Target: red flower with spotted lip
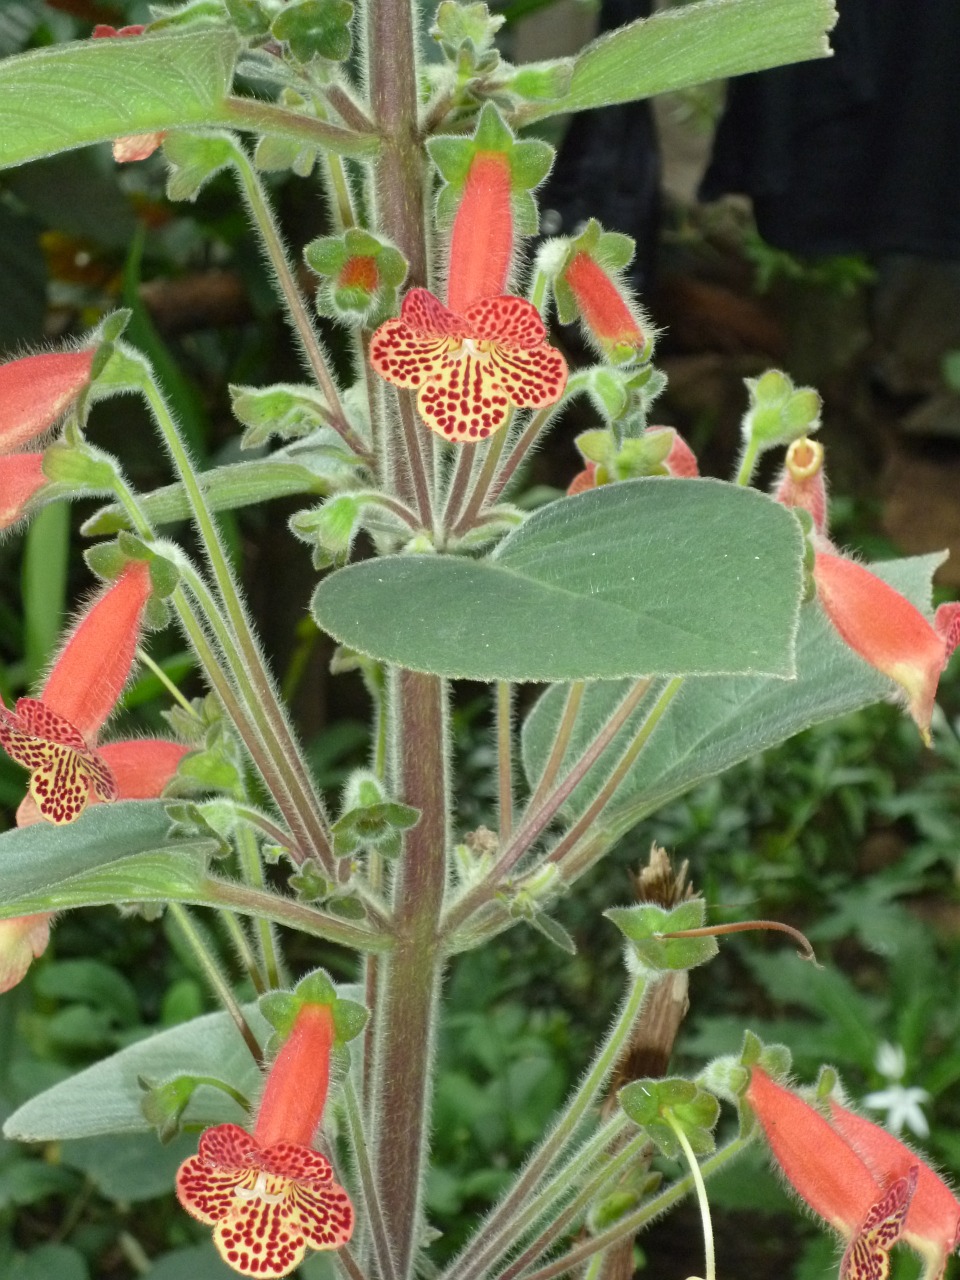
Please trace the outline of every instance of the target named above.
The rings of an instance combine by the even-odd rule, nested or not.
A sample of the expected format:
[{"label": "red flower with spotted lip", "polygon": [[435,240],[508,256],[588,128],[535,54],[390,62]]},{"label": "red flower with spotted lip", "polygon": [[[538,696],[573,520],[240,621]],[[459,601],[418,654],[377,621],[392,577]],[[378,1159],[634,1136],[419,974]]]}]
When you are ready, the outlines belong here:
[{"label": "red flower with spotted lip", "polygon": [[263,1148],[238,1125],[222,1124],[206,1131],[200,1139],[198,1154],[182,1162],[177,1177],[177,1195],[183,1207],[196,1219],[214,1227],[214,1243],[228,1265],[242,1275],[282,1277],[294,1270],[304,1258],[308,1247],[317,1250],[339,1249],[350,1240],[354,1222],[353,1208],[345,1190],[334,1181],[332,1167],[323,1155],[299,1143],[279,1142]]},{"label": "red flower with spotted lip", "polygon": [[446,440],[473,444],[493,434],[506,423],[510,407],[537,408],[555,403],[563,393],[568,373],[564,357],[546,342],[546,331],[537,309],[527,300],[508,295],[482,299],[470,305],[461,316],[448,308],[426,289],[414,288],[406,294],[399,317],[385,322],[373,335],[370,353],[372,367],[384,378],[398,387],[417,390],[417,408],[426,425]]},{"label": "red flower with spotted lip", "polygon": [[86,806],[91,787],[99,800],[106,802],[117,799],[118,791],[112,772],[99,755],[88,746],[81,733],[67,720],[53,711],[40,699],[20,698],[12,712],[0,703],[0,744],[10,757],[31,771],[29,792],[43,818],[56,824],[69,823],[76,819]]}]

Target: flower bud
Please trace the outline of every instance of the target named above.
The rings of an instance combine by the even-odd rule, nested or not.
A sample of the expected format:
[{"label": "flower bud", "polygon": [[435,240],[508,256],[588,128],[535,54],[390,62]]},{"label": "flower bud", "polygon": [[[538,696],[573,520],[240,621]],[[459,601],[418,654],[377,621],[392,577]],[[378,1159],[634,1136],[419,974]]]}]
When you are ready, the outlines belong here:
[{"label": "flower bud", "polygon": [[95,352],[89,349],[84,351],[44,353],[26,357],[0,365],[0,454],[9,453],[41,435],[58,422],[88,382]]}]

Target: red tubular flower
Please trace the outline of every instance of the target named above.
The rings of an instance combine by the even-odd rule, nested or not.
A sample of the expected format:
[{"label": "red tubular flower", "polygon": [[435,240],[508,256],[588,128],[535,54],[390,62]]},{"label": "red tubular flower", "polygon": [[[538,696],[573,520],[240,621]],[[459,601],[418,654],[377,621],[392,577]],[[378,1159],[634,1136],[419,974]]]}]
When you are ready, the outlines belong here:
[{"label": "red tubular flower", "polygon": [[178,1171],[176,1189],[182,1207],[196,1219],[214,1227],[214,1242],[224,1262],[242,1275],[282,1277],[297,1268],[309,1248],[319,1250],[338,1249],[350,1241],[355,1217],[347,1192],[334,1181],[331,1164],[309,1145],[320,1121],[326,1096],[334,1028],[330,1006],[303,1004],[291,1032],[269,1072],[253,1136],[235,1124],[220,1125],[206,1131],[200,1139],[198,1154],[185,1160]]},{"label": "red tubular flower", "polygon": [[805,509],[810,515],[817,533],[825,534],[827,523],[827,498],[824,467],[824,448],[820,442],[803,437],[791,443],[787,451],[784,468],[775,486],[773,495],[776,501],[788,507]]},{"label": "red tubular flower", "polygon": [[101,802],[118,798],[117,784],[109,766],[91,744],[119,698],[131,670],[144,607],[150,595],[149,569],[144,562],[131,562],[114,583],[101,593],[80,621],[57,660],[40,698],[20,698],[12,712],[0,703],[0,747],[31,771],[29,790],[43,818],[57,824],[74,821],[85,808],[91,789]]},{"label": "red tubular flower", "polygon": [[854,1148],[876,1176],[886,1183],[908,1175],[911,1169],[918,1169],[917,1186],[905,1219],[902,1237],[907,1244],[921,1254],[927,1264],[925,1280],[939,1280],[945,1270],[947,1257],[960,1245],[960,1202],[941,1177],[912,1150],[887,1130],[830,1100],[830,1124]]},{"label": "red tubular flower", "polygon": [[448,304],[455,313],[462,314],[481,299],[504,296],[513,250],[513,223],[511,207],[511,169],[508,154],[498,151],[478,151],[472,160],[452,230],[449,255]]},{"label": "red tubular flower", "polygon": [[585,251],[576,252],[564,272],[564,280],[574,295],[582,320],[588,331],[606,354],[620,360],[641,352],[646,345],[646,339],[638,322],[615,282],[598,262]]},{"label": "red tubular flower", "polygon": [[815,1109],[791,1091],[775,1083],[762,1069],[754,1066],[746,1096],[764,1130],[774,1156],[787,1180],[809,1207],[836,1230],[847,1244],[840,1266],[840,1280],[884,1280],[890,1271],[889,1251],[901,1235],[918,1181],[917,1161],[902,1174],[890,1179],[878,1179],[850,1143]]},{"label": "red tubular flower", "polygon": [[[57,422],[75,400],[88,381],[95,352],[91,349],[74,352],[45,353],[26,357],[0,365],[0,454],[8,454],[40,436]],[[6,494],[4,485],[2,500],[5,506]]]},{"label": "red tubular flower", "polygon": [[[117,800],[151,799],[160,797],[175,774],[182,758],[191,749],[180,743],[163,739],[146,738],[110,742],[98,745],[97,756],[109,770],[114,780]],[[16,821],[18,827],[25,827],[42,820],[42,816],[32,796],[28,793],[17,808]],[[99,803],[99,798],[94,791],[87,802],[94,804]]]},{"label": "red tubular flower", "polygon": [[[104,744],[97,750],[97,758],[112,774],[116,790],[116,799],[125,800],[158,798],[176,772],[180,761],[190,749],[182,744],[163,739],[137,739]],[[0,921],[0,993],[9,990],[22,979],[33,959],[43,954],[48,943],[52,914],[44,913]],[[43,820],[43,815],[29,792],[21,802],[16,812],[16,826],[27,827]],[[99,803],[99,796],[94,790],[87,803]]]},{"label": "red tubular flower", "polygon": [[[113,142],[113,157],[119,164],[146,159],[161,145],[166,135],[165,131],[152,133],[123,136]],[[146,28],[143,24],[132,24],[119,29],[106,24],[99,24],[94,27],[92,38],[134,37],[142,35]]]},{"label": "red tubular flower", "polygon": [[545,330],[537,309],[526,300],[511,296],[489,297],[469,306],[463,315],[456,314],[425,289],[415,288],[406,293],[399,318],[386,321],[373,335],[370,352],[371,366],[384,378],[398,387],[416,389],[418,410],[426,425],[446,440],[474,444],[505,425],[509,406],[539,408],[559,400],[567,380],[567,365],[561,354],[547,344]]},{"label": "red tubular flower", "polygon": [[22,517],[27,502],[48,482],[42,470],[43,455],[38,453],[19,453],[0,457],[0,529],[8,528]]},{"label": "red tubular flower", "polygon": [[933,626],[908,600],[861,564],[832,553],[816,551],[814,576],[821,605],[845,642],[865,660],[899,684],[906,694],[908,708],[926,744],[930,743],[929,727],[939,678],[960,636],[960,606],[943,606]]}]

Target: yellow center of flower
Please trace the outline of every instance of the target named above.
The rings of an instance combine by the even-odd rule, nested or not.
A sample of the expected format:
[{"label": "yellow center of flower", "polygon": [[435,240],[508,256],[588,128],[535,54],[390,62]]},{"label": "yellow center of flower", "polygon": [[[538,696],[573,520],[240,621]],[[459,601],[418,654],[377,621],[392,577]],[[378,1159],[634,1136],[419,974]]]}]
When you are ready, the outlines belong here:
[{"label": "yellow center of flower", "polygon": [[286,1188],[277,1193],[270,1193],[267,1189],[267,1174],[261,1170],[258,1174],[254,1185],[250,1187],[240,1185],[235,1188],[234,1193],[237,1198],[244,1201],[258,1200],[265,1204],[277,1204],[283,1202],[286,1197]]}]

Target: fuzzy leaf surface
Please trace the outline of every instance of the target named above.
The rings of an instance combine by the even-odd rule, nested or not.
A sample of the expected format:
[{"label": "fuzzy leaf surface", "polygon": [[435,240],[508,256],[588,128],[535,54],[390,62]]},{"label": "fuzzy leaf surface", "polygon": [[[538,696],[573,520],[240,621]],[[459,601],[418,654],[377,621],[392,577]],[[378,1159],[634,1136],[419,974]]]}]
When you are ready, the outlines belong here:
[{"label": "fuzzy leaf surface", "polygon": [[215,841],[204,839],[179,839],[169,836],[170,821],[161,801],[127,801],[90,807],[75,823],[59,826],[41,823],[0,834],[0,918],[61,909],[97,902],[131,900],[143,896],[183,896],[194,892],[204,880],[206,859],[218,850]]},{"label": "fuzzy leaf surface", "polygon": [[650,674],[748,672],[790,677],[794,669],[793,643],[800,590],[800,533],[796,520],[762,494],[717,481],[647,478],[604,487],[542,507],[483,560],[436,555],[390,556],[350,566],[325,578],[314,595],[313,612],[320,626],[354,650],[409,669],[478,680],[545,681]]},{"label": "fuzzy leaf surface", "polygon": [[[100,1134],[146,1132],[152,1129],[140,1105],[145,1094],[138,1084],[139,1075],[156,1081],[185,1074],[212,1076],[227,1083],[247,1097],[256,1097],[262,1079],[248,1049],[227,1012],[216,1012],[184,1023],[133,1044],[28,1100],[5,1121],[4,1136],[19,1141],[40,1141],[89,1137]],[[219,1089],[200,1084],[184,1112],[187,1123],[245,1122],[241,1109]],[[255,1005],[244,1006],[244,1015],[262,1044],[272,1031]]]},{"label": "fuzzy leaf surface", "polygon": [[[613,835],[619,835],[663,805],[703,781],[817,723],[851,712],[890,696],[893,685],[845,645],[815,602],[803,605],[797,643],[797,679],[790,681],[744,676],[703,677],[687,681],[664,714],[654,734],[603,815],[602,826]],[[565,701],[565,688],[549,689],[535,705],[524,726],[522,740],[524,767],[533,786],[544,766]],[[627,682],[597,682],[587,687],[565,760],[566,768],[579,756],[629,688]],[[932,573],[944,558],[937,554],[869,566],[922,610],[929,607]],[[585,808],[656,697],[656,687],[572,797],[564,813],[570,819]]]},{"label": "fuzzy leaf surface", "polygon": [[833,0],[702,0],[631,23],[592,42],[576,57],[569,92],[556,100],[528,105],[519,112],[524,124],[552,115],[640,99],[716,79],[827,56],[830,51],[827,35],[838,18]]},{"label": "fuzzy leaf surface", "polygon": [[240,43],[231,29],[225,26],[179,33],[150,34],[143,37],[81,41],[32,51],[0,62],[0,168],[14,166],[39,157],[123,136],[216,122],[229,87]]}]

